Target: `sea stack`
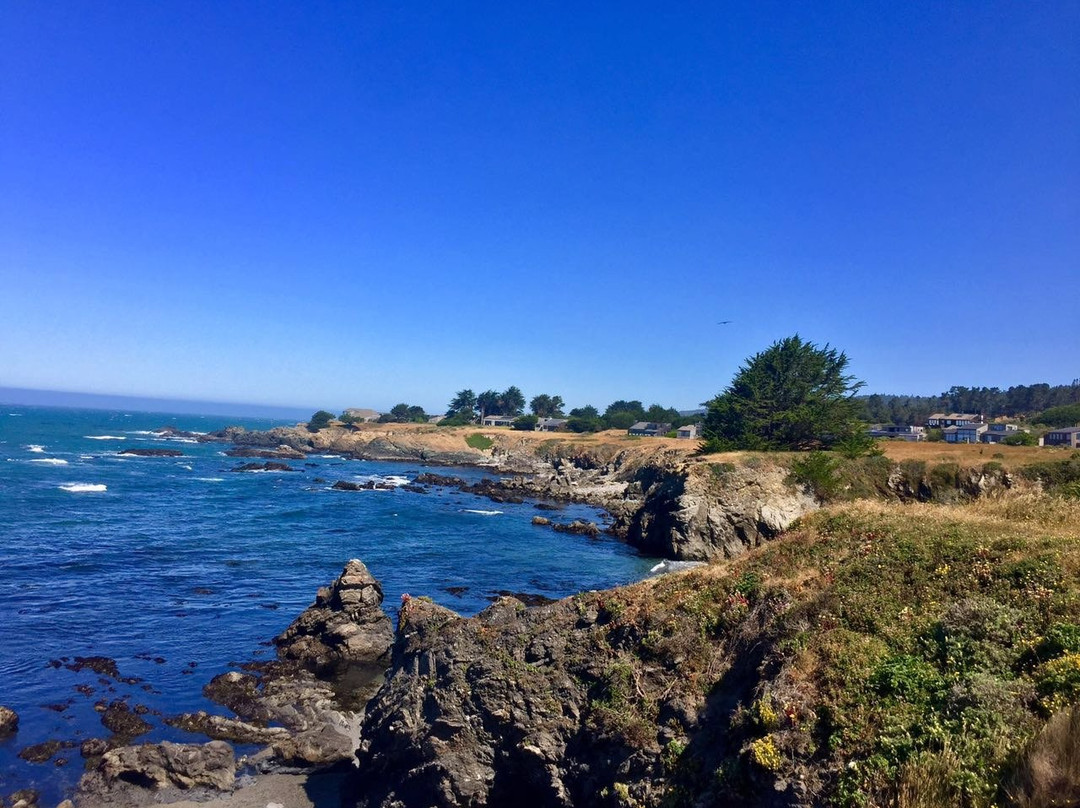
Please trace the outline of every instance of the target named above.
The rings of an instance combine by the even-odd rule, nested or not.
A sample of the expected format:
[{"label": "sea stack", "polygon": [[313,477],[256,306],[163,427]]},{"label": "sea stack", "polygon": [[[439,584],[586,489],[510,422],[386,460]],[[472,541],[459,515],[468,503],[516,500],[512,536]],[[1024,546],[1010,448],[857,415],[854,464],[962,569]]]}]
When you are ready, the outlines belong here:
[{"label": "sea stack", "polygon": [[330,586],[319,589],[314,604],[307,609],[275,640],[280,658],[295,660],[318,675],[328,674],[339,668],[355,665],[386,665],[394,638],[393,623],[382,610],[383,592],[381,586],[361,560],[353,559],[348,562],[340,576]]}]

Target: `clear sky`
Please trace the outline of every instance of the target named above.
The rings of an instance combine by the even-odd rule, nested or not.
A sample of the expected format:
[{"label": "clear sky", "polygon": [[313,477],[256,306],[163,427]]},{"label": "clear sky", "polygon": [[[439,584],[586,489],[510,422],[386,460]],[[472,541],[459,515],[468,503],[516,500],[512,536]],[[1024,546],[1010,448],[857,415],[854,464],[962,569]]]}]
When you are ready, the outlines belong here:
[{"label": "clear sky", "polygon": [[953,384],[1069,383],[1080,371],[1080,2],[607,3],[28,2],[0,3],[0,385],[285,405],[388,407],[402,400],[442,411],[456,390],[508,387],[562,395],[569,407],[630,397],[688,409],[721,391],[745,357],[792,333],[844,349],[871,392],[937,393]]}]

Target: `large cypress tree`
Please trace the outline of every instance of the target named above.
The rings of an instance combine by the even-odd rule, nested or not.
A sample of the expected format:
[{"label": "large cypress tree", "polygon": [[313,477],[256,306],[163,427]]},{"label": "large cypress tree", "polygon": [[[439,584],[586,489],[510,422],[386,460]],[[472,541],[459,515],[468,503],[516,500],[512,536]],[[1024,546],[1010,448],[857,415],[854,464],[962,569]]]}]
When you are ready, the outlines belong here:
[{"label": "large cypress tree", "polygon": [[746,361],[725,391],[707,403],[708,411],[705,418],[702,451],[707,452],[745,449],[752,450],[801,450],[818,448],[852,433],[859,405],[852,397],[864,384],[847,373],[848,356],[826,345],[822,349],[796,335],[779,341]]}]

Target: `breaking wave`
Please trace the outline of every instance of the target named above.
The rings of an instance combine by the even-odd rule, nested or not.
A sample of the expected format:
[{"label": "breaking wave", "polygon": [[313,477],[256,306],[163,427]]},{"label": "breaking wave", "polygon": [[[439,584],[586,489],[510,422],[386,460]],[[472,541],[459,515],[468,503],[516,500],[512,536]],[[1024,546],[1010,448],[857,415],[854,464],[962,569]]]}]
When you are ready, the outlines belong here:
[{"label": "breaking wave", "polygon": [[60,489],[66,491],[75,493],[105,492],[107,488],[106,484],[73,483],[59,486]]}]

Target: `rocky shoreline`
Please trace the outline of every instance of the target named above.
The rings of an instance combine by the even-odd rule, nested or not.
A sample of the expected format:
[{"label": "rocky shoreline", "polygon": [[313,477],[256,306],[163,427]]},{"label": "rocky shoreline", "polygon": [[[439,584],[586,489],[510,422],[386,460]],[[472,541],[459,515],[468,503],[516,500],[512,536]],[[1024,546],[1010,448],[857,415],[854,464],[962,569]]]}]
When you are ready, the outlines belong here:
[{"label": "rocky shoreline", "polygon": [[[467,619],[422,597],[403,601],[396,631],[382,607],[382,589],[360,561],[354,560],[275,641],[277,661],[252,663],[214,677],[203,692],[233,714],[229,717],[200,712],[168,717],[165,723],[210,738],[206,744],[129,744],[137,731],[82,753],[90,765],[75,797],[79,808],[140,805],[245,792],[236,773],[329,772],[340,781],[341,798],[322,797],[326,806],[502,805],[524,790],[536,805],[653,804],[669,784],[664,750],[689,744],[703,711],[711,709],[701,694],[681,681],[683,660],[694,651],[693,628],[666,622],[659,640],[620,632],[620,617],[634,600],[650,596],[654,581],[527,606],[519,597],[503,596],[477,616]],[[452,487],[500,502],[578,502],[604,508],[613,519],[610,531],[643,550],[675,561],[733,558],[783,532],[799,518],[819,508],[813,496],[791,482],[787,468],[769,462],[719,463],[689,457],[685,451],[562,444],[516,451],[428,451],[384,434],[366,441],[361,451],[339,435],[306,436],[300,428],[257,433],[229,429],[199,439],[235,443],[229,457],[294,459],[329,450],[346,456],[489,468],[512,476],[473,482],[425,471],[408,488],[421,494],[431,486]],[[883,482],[883,493],[898,499],[928,497],[929,482],[893,470]],[[956,479],[957,489],[977,493],[1009,484],[1007,476],[985,470]],[[653,705],[647,723],[662,728],[654,738],[624,707],[629,692]],[[537,516],[533,523],[589,536],[598,526]],[[662,643],[654,665],[625,664],[626,651]],[[715,648],[707,669],[730,665],[731,649]],[[2,808],[33,808],[32,794],[10,796]],[[231,744],[260,749],[239,758]],[[141,720],[124,712],[117,724]],[[6,728],[18,720],[0,711]]]}]

